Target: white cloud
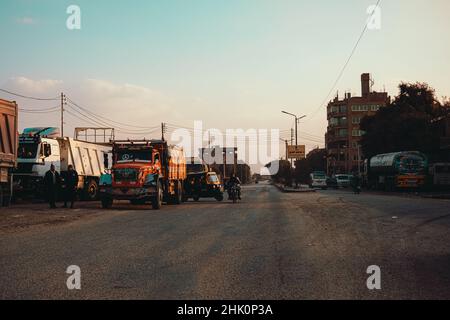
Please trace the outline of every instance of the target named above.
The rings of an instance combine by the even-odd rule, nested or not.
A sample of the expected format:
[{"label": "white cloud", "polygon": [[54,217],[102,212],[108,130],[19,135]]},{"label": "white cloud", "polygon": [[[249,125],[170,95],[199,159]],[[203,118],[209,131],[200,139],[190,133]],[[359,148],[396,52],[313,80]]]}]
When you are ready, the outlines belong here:
[{"label": "white cloud", "polygon": [[36,20],[34,18],[30,17],[19,17],[21,18],[17,18],[16,21],[19,24],[28,25],[32,25],[36,24]]},{"label": "white cloud", "polygon": [[27,94],[50,94],[50,96],[55,96],[55,93],[59,92],[60,89],[63,83],[61,80],[44,79],[40,80],[36,80],[30,79],[22,76],[20,77],[11,78],[6,82],[5,87],[9,88],[13,91],[16,90],[19,92]]}]

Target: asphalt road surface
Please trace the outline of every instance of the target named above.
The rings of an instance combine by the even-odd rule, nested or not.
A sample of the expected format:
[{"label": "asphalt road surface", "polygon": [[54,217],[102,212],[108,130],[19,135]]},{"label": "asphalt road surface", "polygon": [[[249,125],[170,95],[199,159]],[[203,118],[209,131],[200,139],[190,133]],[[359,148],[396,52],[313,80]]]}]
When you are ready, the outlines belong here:
[{"label": "asphalt road surface", "polygon": [[[62,224],[48,225],[0,233],[0,299],[280,299],[450,299],[450,201],[423,199],[411,196],[365,194],[355,195],[347,191],[323,191],[300,194],[282,193],[268,183],[244,187],[244,200],[237,204],[204,200],[198,203],[189,202],[179,206],[165,206],[159,211],[153,211],[147,206],[132,206],[126,203],[117,204],[112,210],[101,210],[98,203],[81,204],[93,213],[92,217]],[[381,273],[381,290],[369,290],[366,285],[367,268],[372,265],[380,266]],[[68,290],[66,268],[75,264],[81,268],[81,290]]]}]

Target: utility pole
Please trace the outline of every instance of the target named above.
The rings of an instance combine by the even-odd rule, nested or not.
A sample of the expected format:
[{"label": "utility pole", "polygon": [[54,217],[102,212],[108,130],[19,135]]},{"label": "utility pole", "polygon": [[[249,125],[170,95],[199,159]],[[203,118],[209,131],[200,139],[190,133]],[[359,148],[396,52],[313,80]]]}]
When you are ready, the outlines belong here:
[{"label": "utility pole", "polygon": [[165,136],[164,138],[165,130],[166,130],[165,123],[162,122],[161,125],[162,141],[165,141]]},{"label": "utility pole", "polygon": [[61,92],[61,138],[65,137],[64,136],[64,102],[65,98],[64,93]]},{"label": "utility pole", "polygon": [[286,151],[285,152],[286,161],[289,161],[288,156],[288,142],[287,138],[286,140],[280,138],[280,140],[284,142],[285,144]]}]

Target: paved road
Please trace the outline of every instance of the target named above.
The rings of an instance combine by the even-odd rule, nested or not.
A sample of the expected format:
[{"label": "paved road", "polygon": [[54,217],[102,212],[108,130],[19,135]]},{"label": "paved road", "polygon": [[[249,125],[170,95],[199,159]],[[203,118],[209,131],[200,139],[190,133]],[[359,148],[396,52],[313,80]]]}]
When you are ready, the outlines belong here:
[{"label": "paved road", "polygon": [[[245,188],[245,200],[238,204],[209,201],[164,207],[161,211],[152,211],[144,206],[136,207],[121,203],[112,210],[89,219],[82,219],[61,225],[33,228],[18,232],[0,234],[0,298],[65,299],[115,298],[158,299],[383,299],[450,298],[450,201],[366,194],[354,195],[345,191],[325,191],[303,194],[284,194],[266,183]],[[82,290],[69,291],[66,287],[66,268],[70,265],[79,265],[82,273]],[[371,265],[380,265],[382,289],[378,291],[369,291],[366,286],[366,268]]]}]

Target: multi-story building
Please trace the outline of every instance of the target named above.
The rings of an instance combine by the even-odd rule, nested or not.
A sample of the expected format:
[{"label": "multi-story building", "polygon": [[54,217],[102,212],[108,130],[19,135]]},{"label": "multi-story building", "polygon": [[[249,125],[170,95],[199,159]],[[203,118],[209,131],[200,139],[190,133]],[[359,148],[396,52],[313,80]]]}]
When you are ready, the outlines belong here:
[{"label": "multi-story building", "polygon": [[368,115],[372,115],[380,109],[390,103],[390,98],[386,92],[372,92],[371,88],[373,84],[369,73],[365,73],[361,75],[361,96],[352,97],[351,93],[346,93],[344,99],[340,100],[338,95],[328,104],[327,109],[328,128],[325,137],[327,153],[327,168],[328,174],[346,173],[357,172],[362,166],[364,155],[362,154],[360,145],[361,137],[364,133],[360,128],[360,123],[362,118]]}]

